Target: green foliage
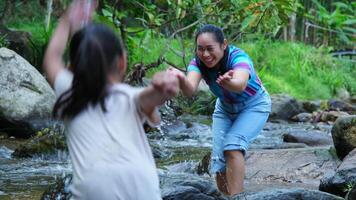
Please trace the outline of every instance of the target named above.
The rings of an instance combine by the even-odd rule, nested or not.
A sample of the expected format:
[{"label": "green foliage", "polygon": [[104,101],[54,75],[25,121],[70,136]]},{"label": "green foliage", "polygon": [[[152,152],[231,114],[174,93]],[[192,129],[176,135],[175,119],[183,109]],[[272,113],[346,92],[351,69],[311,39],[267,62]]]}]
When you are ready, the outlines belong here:
[{"label": "green foliage", "polygon": [[[310,12],[314,11],[309,11],[310,16],[309,18],[315,21],[315,23],[333,32],[337,33],[336,35],[340,41],[344,42],[351,45],[356,41],[355,35],[356,31],[355,25],[356,25],[355,13],[356,11],[356,5],[354,2],[353,4],[340,2],[335,2],[331,5],[336,8],[330,11],[317,0],[312,0],[317,9],[316,12],[317,13],[316,18],[312,17]],[[324,38],[326,34],[330,34],[324,29]]]},{"label": "green foliage", "polygon": [[7,35],[0,35],[0,48],[3,47],[7,47],[8,45],[8,41],[6,39]]},{"label": "green foliage", "polygon": [[333,97],[336,93],[338,88],[345,87],[352,94],[356,93],[356,70],[353,62],[341,61],[331,57],[328,53],[327,49],[321,48],[317,49],[300,43],[278,42],[273,42],[269,40],[260,40],[255,43],[244,43],[239,46],[247,52],[252,58],[256,68],[259,73],[260,77],[263,81],[267,89],[272,93],[288,93],[295,97],[302,99],[315,99],[320,98],[325,99]]},{"label": "green foliage", "polygon": [[[13,30],[26,32],[30,33],[31,37],[29,39],[28,47],[30,48],[31,52],[30,58],[27,58],[29,62],[39,70],[41,71],[41,68],[45,49],[48,43],[54,27],[53,24],[56,22],[52,21],[48,30],[46,30],[45,17],[45,13],[44,11],[37,2],[32,1],[27,3],[20,3],[16,4],[15,10],[12,12],[17,13],[6,21],[8,21],[6,25],[9,29]],[[35,12],[28,12],[33,11]]]},{"label": "green foliage", "polygon": [[185,113],[188,113],[194,115],[200,114],[203,115],[210,115],[212,114],[214,110],[216,97],[209,91],[198,91],[198,93],[192,97],[191,98],[187,98],[181,95],[180,95],[175,99],[173,108],[174,107],[180,108],[182,110],[178,110],[178,115]]}]

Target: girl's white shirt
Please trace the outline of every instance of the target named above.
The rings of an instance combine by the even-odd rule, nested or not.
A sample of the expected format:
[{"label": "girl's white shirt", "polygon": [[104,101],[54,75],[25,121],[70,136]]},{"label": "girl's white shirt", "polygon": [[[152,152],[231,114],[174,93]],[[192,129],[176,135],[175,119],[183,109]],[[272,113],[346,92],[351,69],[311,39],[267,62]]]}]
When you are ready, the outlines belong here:
[{"label": "girl's white shirt", "polygon": [[[70,189],[73,195],[72,199],[153,199],[151,200],[161,199],[158,177],[155,164],[149,143],[143,128],[143,124],[146,120],[150,121],[139,108],[138,101],[138,95],[142,90],[142,88],[135,88],[123,83],[111,85],[109,89],[109,94],[105,100],[106,112],[102,110],[100,105],[92,105],[88,107],[72,119],[65,122],[67,128],[66,137],[73,168],[73,184]],[[70,88],[72,83],[73,75],[69,70],[65,69],[60,72],[56,78],[54,86],[55,92],[58,97]]]}]

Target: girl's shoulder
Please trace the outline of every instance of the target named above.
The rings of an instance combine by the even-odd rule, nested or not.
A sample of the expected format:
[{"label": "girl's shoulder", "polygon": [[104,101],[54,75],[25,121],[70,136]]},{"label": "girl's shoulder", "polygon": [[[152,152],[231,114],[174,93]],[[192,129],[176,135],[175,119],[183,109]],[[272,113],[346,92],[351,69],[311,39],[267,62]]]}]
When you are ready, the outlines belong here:
[{"label": "girl's shoulder", "polygon": [[111,85],[109,89],[110,93],[125,93],[129,95],[130,96],[134,95],[140,92],[143,88],[139,87],[135,87],[125,83],[117,83],[112,85]]}]

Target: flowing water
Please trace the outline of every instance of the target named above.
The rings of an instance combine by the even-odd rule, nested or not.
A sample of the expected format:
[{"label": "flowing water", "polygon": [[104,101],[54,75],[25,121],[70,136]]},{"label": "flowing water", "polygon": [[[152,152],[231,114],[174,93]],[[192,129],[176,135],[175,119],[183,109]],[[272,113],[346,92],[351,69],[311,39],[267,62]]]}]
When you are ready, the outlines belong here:
[{"label": "flowing water", "polygon": [[[161,157],[156,159],[160,171],[168,172],[193,173],[198,162],[210,151],[212,138],[211,133],[209,117],[203,116],[186,116],[167,122],[162,125],[157,133],[148,135],[151,145],[158,147],[158,152],[168,152]],[[54,155],[48,156],[42,156],[29,159],[18,159],[10,157],[13,151],[0,142],[0,200],[17,199],[35,200],[40,199],[43,193],[49,185],[55,183],[56,178],[64,176],[71,173],[71,166],[69,158],[66,152],[58,152]],[[283,143],[283,139],[281,138],[281,134],[292,129],[301,129],[305,130],[314,128],[312,125],[267,123],[261,135],[251,144],[250,149],[270,149]],[[326,126],[326,131],[330,131],[330,126]]]}]

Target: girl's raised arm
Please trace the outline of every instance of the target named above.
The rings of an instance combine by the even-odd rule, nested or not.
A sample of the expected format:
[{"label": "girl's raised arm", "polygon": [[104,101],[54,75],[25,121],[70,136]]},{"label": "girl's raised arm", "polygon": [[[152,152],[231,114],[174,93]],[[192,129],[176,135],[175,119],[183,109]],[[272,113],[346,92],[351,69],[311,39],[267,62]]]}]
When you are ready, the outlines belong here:
[{"label": "girl's raised arm", "polygon": [[64,53],[70,35],[77,31],[83,26],[83,22],[90,19],[95,8],[95,0],[94,4],[90,4],[91,6],[89,10],[86,5],[88,1],[82,0],[75,0],[67,10],[62,16],[56,29],[54,32],[46,50],[43,63],[43,66],[47,74],[49,83],[53,86],[56,77],[61,70],[64,69],[65,65],[62,57]]}]

